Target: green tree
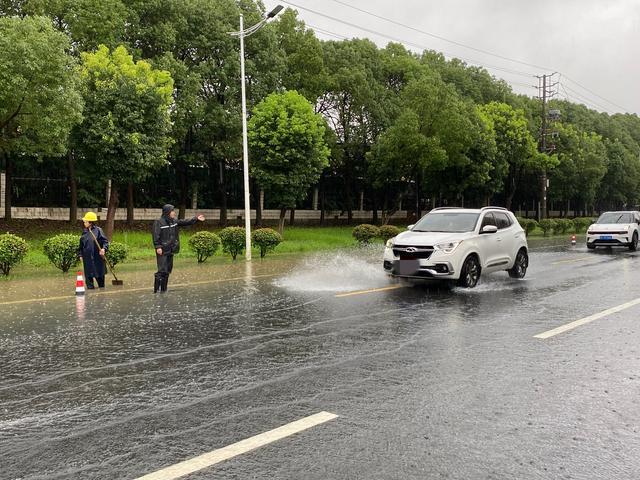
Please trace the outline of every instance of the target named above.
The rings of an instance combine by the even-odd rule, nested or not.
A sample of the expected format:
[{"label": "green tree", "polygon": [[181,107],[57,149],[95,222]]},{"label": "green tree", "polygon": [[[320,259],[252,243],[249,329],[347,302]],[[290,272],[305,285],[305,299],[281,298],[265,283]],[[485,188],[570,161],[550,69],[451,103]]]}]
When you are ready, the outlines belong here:
[{"label": "green tree", "polygon": [[[259,22],[265,13],[263,4],[254,1],[216,0],[132,0],[128,2],[132,24],[127,29],[127,41],[140,57],[151,59],[155,67],[170,71],[175,81],[175,105],[172,109],[172,146],[168,156],[177,174],[180,214],[183,214],[189,194],[192,166],[208,165],[220,200],[220,221],[223,225],[227,223],[228,167],[238,168],[241,155],[241,126],[239,44],[237,37],[230,36],[228,32],[238,30],[240,12],[244,14],[246,28]],[[249,110],[267,95],[279,87],[285,65],[277,40],[275,25],[269,24],[245,40],[247,98]]]},{"label": "green tree", "polygon": [[392,122],[390,98],[398,96],[394,93],[385,90],[380,60],[380,52],[374,43],[368,40],[356,39],[340,42],[323,42],[324,64],[330,73],[326,91],[318,101],[316,109],[324,115],[337,138],[334,159],[335,171],[343,186],[343,208],[347,212],[349,224],[353,221],[354,194],[364,188],[366,172],[366,155],[377,138]]},{"label": "green tree", "polygon": [[[470,155],[472,147],[481,141],[481,125],[488,128],[476,114],[473,105],[462,100],[453,87],[444,83],[436,72],[427,72],[419,79],[411,82],[406,86],[402,94],[404,110],[393,125],[383,133],[369,156],[370,171],[377,186],[387,185],[396,182],[409,182],[415,186],[416,212],[420,217],[422,190],[423,185],[434,193],[442,188],[441,173],[448,168],[460,171],[471,165]],[[455,180],[460,186],[465,184],[458,179]],[[488,142],[493,140],[489,132]]]},{"label": "green tree", "polygon": [[274,24],[278,44],[284,54],[284,68],[281,79],[282,85],[286,90],[295,90],[314,104],[326,89],[329,75],[324,62],[322,44],[312,30],[306,28],[304,22],[298,19],[297,12],[291,9],[286,9]]},{"label": "green tree", "polygon": [[534,139],[529,130],[523,110],[517,110],[505,103],[492,102],[479,108],[490,119],[494,127],[497,150],[495,160],[495,169],[499,172],[506,172],[505,184],[506,208],[511,209],[512,201],[516,192],[517,186],[526,170],[535,166],[534,158],[541,162],[543,158],[536,155],[536,145]]},{"label": "green tree", "polygon": [[55,30],[48,19],[43,17],[33,17],[21,18],[0,18],[0,154],[4,160],[7,181],[5,199],[5,219],[11,219],[12,191],[12,179],[15,158],[29,156],[38,158],[65,154],[66,140],[71,128],[81,120],[82,100],[79,90],[79,77],[75,60],[65,52],[69,49],[69,41],[65,36]]},{"label": "green tree", "polygon": [[83,76],[86,86],[85,107],[85,118],[79,130],[82,141],[77,148],[83,155],[82,159],[95,173],[97,179],[112,179],[112,185],[107,217],[106,234],[111,239],[118,200],[118,186],[144,179],[152,172],[166,163],[170,127],[169,108],[172,103],[173,80],[168,72],[154,69],[145,61],[135,62],[124,47],[118,47],[112,53],[106,46],[100,46],[96,52],[83,54]]},{"label": "green tree", "polygon": [[249,126],[249,139],[251,143],[252,163],[252,173],[261,188],[265,190],[272,200],[280,206],[280,217],[279,230],[281,234],[284,227],[284,220],[287,209],[296,207],[297,203],[305,198],[311,185],[317,182],[323,169],[328,165],[329,150],[325,143],[325,123],[320,115],[314,113],[312,105],[301,95],[293,90],[280,94],[271,94],[255,108]]}]

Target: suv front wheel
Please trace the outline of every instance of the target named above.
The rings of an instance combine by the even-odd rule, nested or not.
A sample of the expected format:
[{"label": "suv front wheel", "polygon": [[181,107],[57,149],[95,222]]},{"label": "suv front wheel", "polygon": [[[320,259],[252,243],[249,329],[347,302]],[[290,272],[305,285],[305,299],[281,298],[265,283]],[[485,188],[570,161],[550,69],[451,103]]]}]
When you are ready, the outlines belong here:
[{"label": "suv front wheel", "polygon": [[466,258],[461,270],[461,275],[458,281],[458,286],[465,288],[474,288],[477,284],[479,280],[481,272],[480,264],[478,259],[475,255],[471,255]]},{"label": "suv front wheel", "polygon": [[634,232],[631,243],[629,245],[629,250],[632,251],[636,251],[638,247],[638,232]]}]

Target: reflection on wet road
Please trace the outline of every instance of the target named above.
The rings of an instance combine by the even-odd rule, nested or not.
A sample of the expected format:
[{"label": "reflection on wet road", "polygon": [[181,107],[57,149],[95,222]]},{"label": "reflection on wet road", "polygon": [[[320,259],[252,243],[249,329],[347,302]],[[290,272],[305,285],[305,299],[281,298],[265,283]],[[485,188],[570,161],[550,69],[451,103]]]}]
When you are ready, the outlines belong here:
[{"label": "reflection on wet road", "polygon": [[187,478],[376,479],[473,478],[635,478],[639,469],[640,349],[637,307],[631,307],[552,338],[538,340],[534,335],[638,298],[640,255],[624,251],[598,251],[543,244],[534,246],[528,278],[517,282],[502,274],[489,275],[473,290],[419,285],[392,289],[379,267],[379,252],[369,250],[317,255],[278,263],[275,271],[240,271],[232,281],[176,286],[166,296],[137,291],[2,306],[0,326],[0,477],[15,479],[75,478],[132,479],[324,411],[337,413],[338,419],[194,473]]}]

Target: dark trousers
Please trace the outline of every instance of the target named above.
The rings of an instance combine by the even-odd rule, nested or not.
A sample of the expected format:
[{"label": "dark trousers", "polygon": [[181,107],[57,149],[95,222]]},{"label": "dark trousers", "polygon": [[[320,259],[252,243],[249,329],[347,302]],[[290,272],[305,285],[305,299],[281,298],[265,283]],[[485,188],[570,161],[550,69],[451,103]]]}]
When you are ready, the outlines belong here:
[{"label": "dark trousers", "polygon": [[105,277],[103,276],[96,277],[92,277],[85,275],[86,284],[88,289],[93,289],[94,287],[93,281],[96,280],[99,288],[104,288],[105,286]]},{"label": "dark trousers", "polygon": [[88,289],[94,289],[94,278],[97,282],[99,288],[104,288],[105,284],[104,266],[102,258],[95,260],[90,257],[88,258],[83,258],[84,270],[84,274],[86,285]]},{"label": "dark trousers", "polygon": [[168,282],[169,276],[172,271],[173,267],[173,254],[161,255],[156,254],[158,271],[155,274],[155,284],[156,286],[154,290],[159,290],[166,291]]}]

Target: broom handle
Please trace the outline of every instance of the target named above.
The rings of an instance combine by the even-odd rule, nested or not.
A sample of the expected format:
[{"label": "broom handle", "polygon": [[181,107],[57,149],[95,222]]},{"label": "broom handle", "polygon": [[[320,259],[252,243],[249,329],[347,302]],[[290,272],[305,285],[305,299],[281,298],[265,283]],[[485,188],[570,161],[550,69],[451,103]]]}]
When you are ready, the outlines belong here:
[{"label": "broom handle", "polygon": [[[102,257],[104,261],[107,265],[110,272],[116,281],[118,281],[118,279],[115,274],[113,267],[105,255],[105,256]],[[99,249],[100,250],[102,249],[96,237],[93,233],[91,229],[89,227],[89,232],[93,238],[95,243]]]}]

